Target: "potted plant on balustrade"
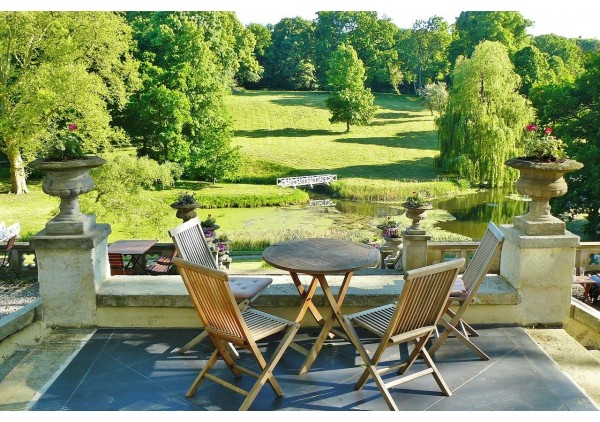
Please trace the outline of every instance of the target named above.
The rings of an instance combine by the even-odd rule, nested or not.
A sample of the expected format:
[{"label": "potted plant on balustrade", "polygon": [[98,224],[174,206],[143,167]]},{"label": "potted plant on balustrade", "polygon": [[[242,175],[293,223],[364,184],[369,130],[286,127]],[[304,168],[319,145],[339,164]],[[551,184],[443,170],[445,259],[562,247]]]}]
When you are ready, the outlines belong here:
[{"label": "potted plant on balustrade", "polygon": [[185,192],[181,192],[177,197],[175,202],[170,205],[172,208],[177,210],[176,217],[181,219],[185,222],[197,216],[196,209],[202,205],[196,201],[194,193]]},{"label": "potted plant on balustrade", "polygon": [[92,155],[86,155],[83,149],[86,134],[73,122],[59,124],[54,130],[49,130],[50,135],[44,143],[43,158],[39,158],[29,163],[30,167],[45,173],[42,188],[46,194],[60,198],[60,212],[45,225],[45,235],[79,235],[87,233],[95,226],[95,216],[82,214],[77,196],[92,191],[94,184],[90,174],[91,169],[105,164],[105,159]]},{"label": "potted plant on balustrade", "polygon": [[515,228],[528,235],[565,235],[565,225],[563,221],[551,215],[550,199],[564,195],[567,191],[568,187],[563,175],[582,168],[583,164],[567,157],[562,140],[554,136],[552,128],[530,124],[525,129],[523,149],[523,156],[506,160],[505,165],[519,170],[520,175],[516,183],[516,188],[518,192],[531,198],[528,211],[525,215],[514,217],[513,222]]},{"label": "potted plant on balustrade", "polygon": [[425,230],[420,229],[420,222],[428,215],[425,213],[433,208],[432,204],[430,200],[431,194],[426,190],[422,191],[413,191],[412,195],[408,196],[402,205],[406,211],[406,216],[412,221],[412,225],[406,229],[406,234],[421,235],[425,235]]},{"label": "potted plant on balustrade", "polygon": [[209,213],[207,217],[205,220],[201,221],[201,225],[204,235],[207,240],[213,240],[216,236],[216,230],[220,228],[220,226],[216,224],[216,219],[210,214]]}]

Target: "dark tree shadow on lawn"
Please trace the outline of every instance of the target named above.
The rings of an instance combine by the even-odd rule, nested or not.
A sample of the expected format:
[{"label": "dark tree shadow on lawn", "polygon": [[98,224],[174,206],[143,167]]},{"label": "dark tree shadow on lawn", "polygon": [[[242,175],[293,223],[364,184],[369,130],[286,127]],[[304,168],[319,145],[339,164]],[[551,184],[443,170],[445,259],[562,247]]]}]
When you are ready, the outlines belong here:
[{"label": "dark tree shadow on lawn", "polygon": [[334,142],[351,144],[368,145],[376,145],[411,149],[428,150],[438,150],[437,138],[431,132],[407,132],[405,133],[399,133],[398,136],[388,137],[351,138],[337,138]]},{"label": "dark tree shadow on lawn", "polygon": [[280,137],[298,137],[321,136],[325,136],[339,134],[340,132],[319,129],[315,130],[311,130],[291,128],[280,129],[270,130],[266,129],[248,130],[241,130],[235,131],[235,137],[259,138]]}]

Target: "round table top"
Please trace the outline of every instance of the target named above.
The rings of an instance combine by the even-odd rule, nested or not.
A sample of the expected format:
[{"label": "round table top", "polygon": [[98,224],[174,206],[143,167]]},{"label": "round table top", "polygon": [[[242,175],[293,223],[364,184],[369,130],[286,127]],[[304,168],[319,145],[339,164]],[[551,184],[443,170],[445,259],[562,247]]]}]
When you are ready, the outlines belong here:
[{"label": "round table top", "polygon": [[361,243],[344,240],[321,238],[312,238],[308,239],[298,239],[274,244],[265,249],[263,253],[263,260],[274,267],[292,272],[308,274],[334,274],[345,273],[371,267],[379,263],[380,253],[377,248]]}]

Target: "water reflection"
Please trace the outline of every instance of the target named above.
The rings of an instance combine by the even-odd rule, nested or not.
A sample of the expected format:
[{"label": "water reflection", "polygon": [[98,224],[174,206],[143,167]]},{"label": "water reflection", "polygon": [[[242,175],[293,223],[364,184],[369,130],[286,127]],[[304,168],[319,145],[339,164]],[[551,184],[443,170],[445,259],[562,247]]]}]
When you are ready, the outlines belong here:
[{"label": "water reflection", "polygon": [[[439,222],[436,226],[446,231],[463,235],[479,241],[483,236],[488,222],[492,221],[497,224],[504,224],[511,223],[514,216],[524,214],[527,210],[528,202],[516,198],[514,190],[506,189],[486,190],[464,196],[443,199],[434,201],[434,208],[445,210],[456,219],[451,221]],[[401,206],[391,206],[379,203],[374,203],[343,201],[336,199],[336,207],[340,212],[380,218],[390,215],[401,215],[404,211]]]},{"label": "water reflection", "polygon": [[497,224],[504,224],[511,223],[514,216],[524,214],[527,210],[528,202],[510,196],[515,191],[496,189],[494,190],[488,190],[465,196],[440,200],[433,202],[436,208],[445,210],[453,216],[455,220],[437,223],[437,227],[450,232],[457,233],[467,236],[475,240],[480,240],[483,236],[488,222],[492,221]]}]

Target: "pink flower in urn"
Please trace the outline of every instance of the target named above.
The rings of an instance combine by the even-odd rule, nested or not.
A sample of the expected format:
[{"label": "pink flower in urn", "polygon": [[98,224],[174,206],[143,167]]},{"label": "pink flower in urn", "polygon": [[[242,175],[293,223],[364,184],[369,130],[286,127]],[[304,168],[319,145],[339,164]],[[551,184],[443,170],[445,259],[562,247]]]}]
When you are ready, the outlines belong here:
[{"label": "pink flower in urn", "polygon": [[214,232],[211,230],[205,230],[203,231],[205,238],[210,238],[214,237]]},{"label": "pink flower in urn", "polygon": [[551,135],[553,131],[553,129],[549,127],[545,129],[544,132],[545,135]]},{"label": "pink flower in urn", "polygon": [[79,127],[75,124],[71,124],[73,123],[69,124],[68,125],[68,129],[71,131],[77,130],[78,128]]}]

